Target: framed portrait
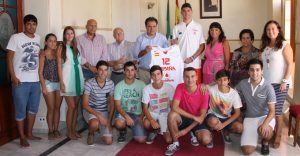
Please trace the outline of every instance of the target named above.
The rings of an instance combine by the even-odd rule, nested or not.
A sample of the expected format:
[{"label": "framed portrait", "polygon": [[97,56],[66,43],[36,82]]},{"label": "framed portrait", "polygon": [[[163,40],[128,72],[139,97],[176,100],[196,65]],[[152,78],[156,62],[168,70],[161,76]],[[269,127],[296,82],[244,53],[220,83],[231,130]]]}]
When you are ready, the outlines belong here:
[{"label": "framed portrait", "polygon": [[222,0],[200,0],[200,17],[201,19],[210,18],[222,18]]}]

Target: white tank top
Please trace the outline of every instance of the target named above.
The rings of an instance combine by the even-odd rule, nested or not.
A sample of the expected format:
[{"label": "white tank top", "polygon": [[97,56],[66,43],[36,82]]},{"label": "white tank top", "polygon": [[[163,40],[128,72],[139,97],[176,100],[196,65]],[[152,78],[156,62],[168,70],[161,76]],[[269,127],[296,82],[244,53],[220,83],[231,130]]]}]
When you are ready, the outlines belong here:
[{"label": "white tank top", "polygon": [[[285,41],[283,41],[283,47],[277,50],[274,50],[274,48],[266,47],[264,50],[262,54],[263,68],[263,75],[266,80],[271,83],[281,84],[284,77],[286,71],[287,65],[284,59],[283,52],[284,49],[288,43]],[[292,77],[288,78],[289,83],[291,82],[291,78]]]}]

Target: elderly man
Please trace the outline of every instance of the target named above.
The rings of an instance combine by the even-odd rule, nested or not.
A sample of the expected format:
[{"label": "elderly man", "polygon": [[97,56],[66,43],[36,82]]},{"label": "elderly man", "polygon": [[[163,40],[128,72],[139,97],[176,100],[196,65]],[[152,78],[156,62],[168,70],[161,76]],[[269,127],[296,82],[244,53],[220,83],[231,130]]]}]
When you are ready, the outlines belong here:
[{"label": "elderly man", "polygon": [[77,46],[80,52],[81,56],[81,62],[83,66],[83,72],[85,80],[92,78],[93,78],[96,72],[97,71],[95,66],[99,60],[103,60],[108,61],[107,45],[106,42],[105,38],[101,35],[96,33],[97,27],[97,21],[93,19],[89,19],[87,22],[86,26],[87,32],[77,37],[78,46]]},{"label": "elderly man", "polygon": [[135,53],[134,57],[139,59],[139,70],[138,74],[140,79],[141,80],[148,84],[150,83],[150,72],[149,74],[150,69],[151,55],[152,46],[159,46],[164,48],[168,47],[168,42],[165,36],[157,32],[157,28],[158,22],[156,18],[152,17],[148,17],[145,21],[146,30],[147,32],[142,34],[137,38],[134,53]]},{"label": "elderly man", "polygon": [[123,72],[123,68],[124,64],[128,61],[131,61],[138,62],[133,60],[133,53],[132,51],[134,47],[134,43],[124,40],[124,32],[122,28],[118,27],[113,30],[113,37],[115,38],[115,42],[108,45],[109,63],[112,68],[111,79],[114,83],[116,86],[116,84],[124,79]]}]

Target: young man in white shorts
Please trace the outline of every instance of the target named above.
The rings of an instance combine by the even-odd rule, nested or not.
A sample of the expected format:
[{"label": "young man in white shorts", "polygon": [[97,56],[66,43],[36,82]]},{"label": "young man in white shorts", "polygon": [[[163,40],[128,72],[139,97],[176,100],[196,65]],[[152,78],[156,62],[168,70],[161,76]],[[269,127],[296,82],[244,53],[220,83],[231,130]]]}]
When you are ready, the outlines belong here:
[{"label": "young man in white shorts", "polygon": [[174,91],[175,90],[172,85],[163,82],[162,80],[163,72],[161,67],[157,65],[155,65],[151,67],[150,72],[150,76],[153,82],[145,87],[143,90],[143,96],[142,100],[143,106],[143,111],[145,115],[143,122],[144,127],[148,130],[149,133],[147,138],[146,141],[147,144],[151,144],[153,141],[159,129],[159,134],[163,134],[164,138],[167,143],[171,143],[171,137],[169,131],[167,131],[167,118],[168,114],[170,111],[170,103],[172,102]]},{"label": "young man in white shorts", "polygon": [[261,61],[257,59],[253,59],[248,62],[248,71],[251,78],[242,80],[236,87],[236,88],[240,95],[244,98],[246,105],[246,111],[245,118],[243,124],[243,131],[241,139],[241,147],[242,151],[245,155],[249,155],[255,151],[259,137],[263,138],[261,142],[262,143],[261,152],[262,155],[269,155],[269,141],[272,137],[275,124],[275,118],[274,120],[275,111],[275,107],[276,99],[275,92],[271,84],[266,81],[262,76],[263,70],[263,65]]}]

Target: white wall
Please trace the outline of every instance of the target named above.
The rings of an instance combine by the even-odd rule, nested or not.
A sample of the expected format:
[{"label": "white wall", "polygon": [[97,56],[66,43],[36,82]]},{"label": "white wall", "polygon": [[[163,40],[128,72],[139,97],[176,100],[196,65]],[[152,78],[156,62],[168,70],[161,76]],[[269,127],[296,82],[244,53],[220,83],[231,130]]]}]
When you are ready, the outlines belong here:
[{"label": "white wall", "polygon": [[[246,28],[251,28],[255,34],[255,39],[259,40],[262,32],[263,27],[267,20],[272,18],[277,19],[281,19],[281,13],[278,9],[278,0],[273,0],[274,2],[270,0],[265,1],[257,0],[222,0],[222,18],[208,19],[200,19],[200,13],[199,9],[200,7],[199,0],[188,0],[187,2],[191,3],[193,10],[193,16],[194,20],[202,24],[206,37],[210,23],[214,21],[220,22],[222,25],[226,35],[229,40],[232,47],[231,49],[235,49],[239,46],[238,35],[241,29]],[[24,6],[25,14],[32,13],[38,17],[39,23],[38,32],[43,38],[48,32],[52,32],[56,34],[61,41],[62,37],[62,23],[61,0],[26,0]],[[124,28],[126,40],[135,41],[136,37],[141,33],[140,28],[140,22],[145,22],[140,20],[140,3],[148,0],[112,0],[112,16],[107,18],[112,18],[112,28],[119,26]],[[159,7],[158,12],[159,28],[159,32],[165,34],[166,28],[166,16],[167,0],[157,0]],[[170,0],[170,5],[171,27],[174,27],[175,9],[175,0]],[[104,35],[108,43],[113,42],[112,31],[102,30],[97,31]],[[83,29],[76,29],[76,35],[81,34],[86,31]],[[180,2],[180,6],[185,1],[181,0]],[[101,29],[101,21],[98,21],[99,25]],[[255,45],[260,45],[257,41]],[[91,3],[91,7],[98,8],[93,6]],[[86,17],[88,21],[90,17]]]}]

